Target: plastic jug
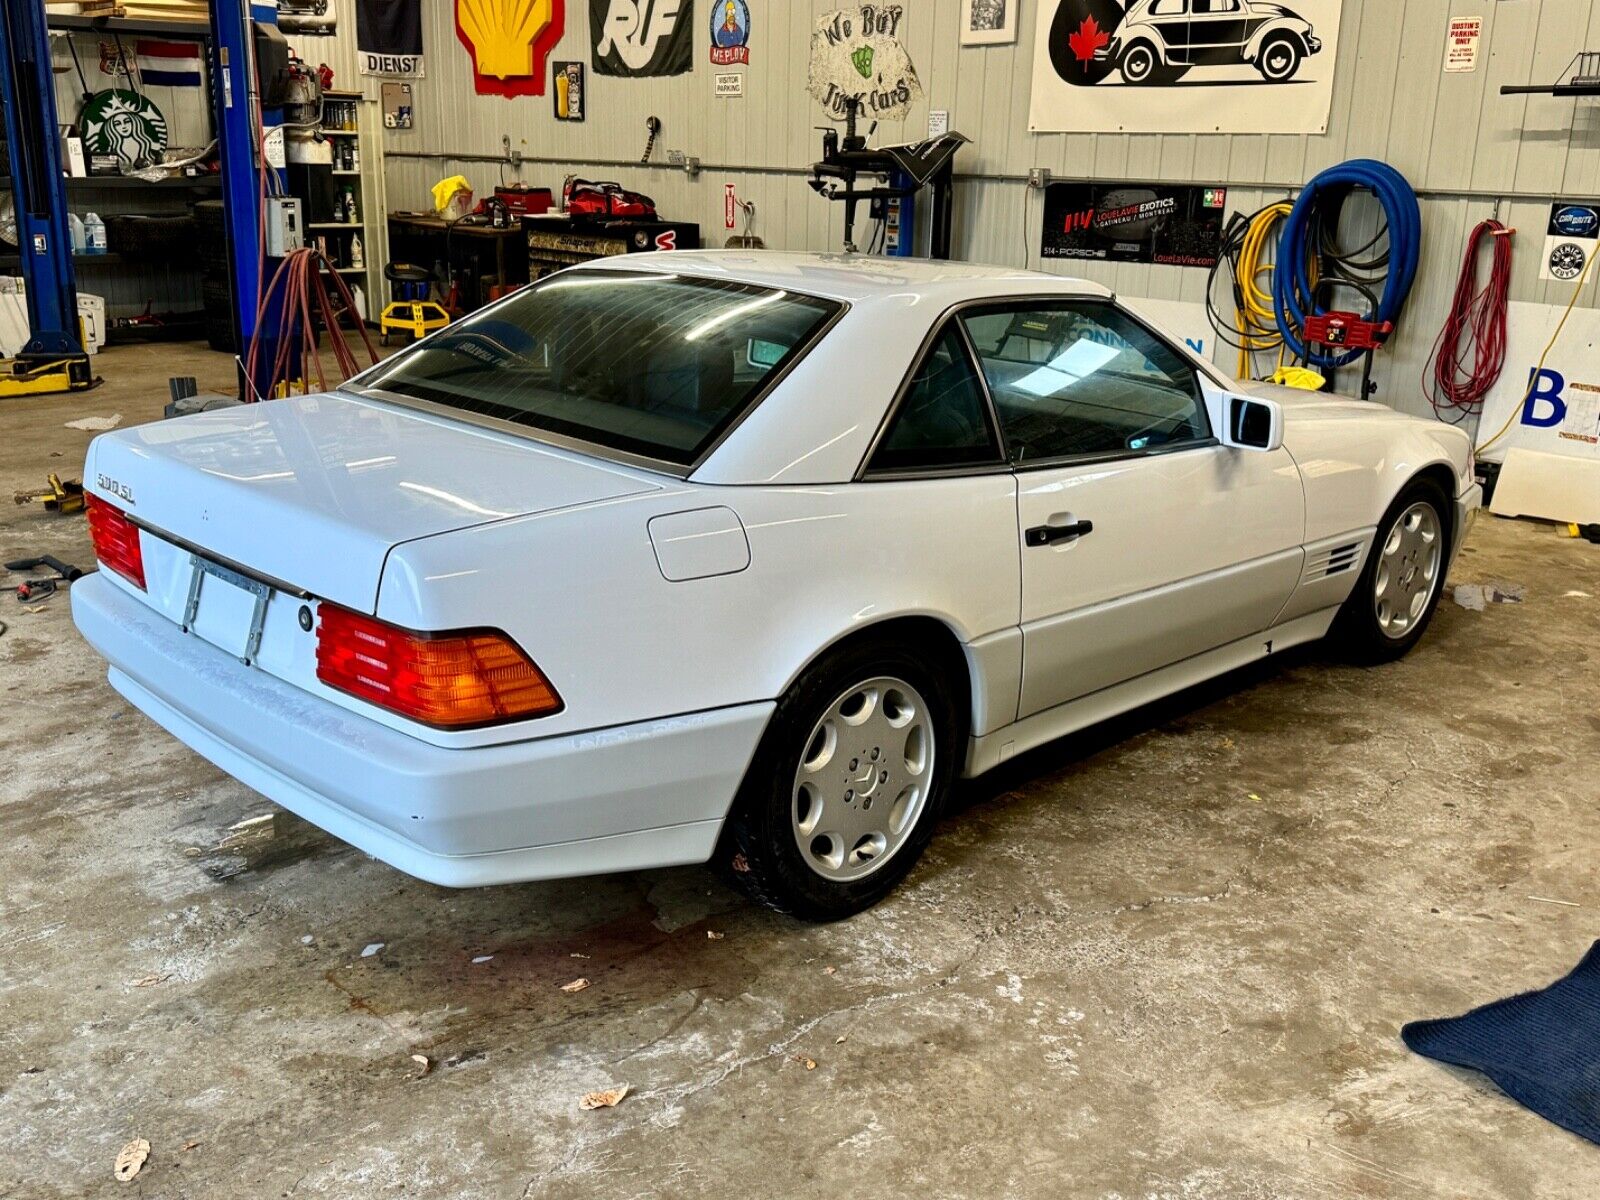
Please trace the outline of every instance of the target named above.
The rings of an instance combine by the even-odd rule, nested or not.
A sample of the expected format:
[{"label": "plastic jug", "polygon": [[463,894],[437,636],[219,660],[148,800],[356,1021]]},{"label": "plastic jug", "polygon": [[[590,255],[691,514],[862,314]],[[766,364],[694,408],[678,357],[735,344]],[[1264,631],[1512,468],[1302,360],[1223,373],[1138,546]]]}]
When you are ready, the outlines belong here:
[{"label": "plastic jug", "polygon": [[107,250],[107,239],[105,223],[96,212],[89,212],[83,219],[85,235],[85,254],[105,254]]},{"label": "plastic jug", "polygon": [[364,248],[359,234],[354,234],[351,239],[350,256],[350,267],[355,268],[364,267]]},{"label": "plastic jug", "polygon": [[68,213],[68,219],[73,252],[81,254],[85,251],[87,243],[85,225],[83,220],[76,213]]}]

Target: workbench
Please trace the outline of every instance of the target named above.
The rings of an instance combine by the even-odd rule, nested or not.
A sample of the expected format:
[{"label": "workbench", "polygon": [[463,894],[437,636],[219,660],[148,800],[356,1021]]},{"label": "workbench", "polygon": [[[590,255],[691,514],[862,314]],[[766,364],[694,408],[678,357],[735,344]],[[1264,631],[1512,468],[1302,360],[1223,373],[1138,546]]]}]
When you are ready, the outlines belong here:
[{"label": "workbench", "polygon": [[[397,212],[388,214],[390,261],[414,263],[431,269],[441,261],[463,286],[460,297],[468,311],[488,302],[488,287],[493,284],[513,287],[528,282],[527,257],[521,250],[522,231],[514,224],[506,228],[495,228],[488,224],[448,221],[434,215]],[[437,280],[441,292],[448,292],[449,279]],[[486,270],[483,259],[492,254],[493,271]]]},{"label": "workbench", "polygon": [[528,277],[537,279],[568,266],[603,257],[661,250],[698,249],[700,245],[699,225],[695,223],[637,219],[593,220],[574,220],[564,214],[552,214],[522,217],[522,232],[526,240]]}]

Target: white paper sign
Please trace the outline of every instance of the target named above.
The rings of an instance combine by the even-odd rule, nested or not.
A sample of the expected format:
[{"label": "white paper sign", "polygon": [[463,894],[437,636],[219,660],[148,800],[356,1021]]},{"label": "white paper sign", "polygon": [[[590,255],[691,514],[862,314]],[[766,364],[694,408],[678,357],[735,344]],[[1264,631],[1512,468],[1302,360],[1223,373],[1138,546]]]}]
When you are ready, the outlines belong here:
[{"label": "white paper sign", "polygon": [[1121,0],[1038,0],[1029,126],[1032,131],[1187,133],[1326,133],[1338,47],[1342,0],[1239,0],[1240,13],[1198,15],[1180,0],[1126,3]]},{"label": "white paper sign", "polygon": [[1449,20],[1444,71],[1448,73],[1476,71],[1482,28],[1482,17],[1469,17],[1453,17]]},{"label": "white paper sign", "polygon": [[744,72],[716,72],[714,76],[714,95],[718,98],[743,98]]},{"label": "white paper sign", "polygon": [[280,170],[286,168],[285,129],[280,125],[266,129],[262,141],[262,157],[267,165]]}]

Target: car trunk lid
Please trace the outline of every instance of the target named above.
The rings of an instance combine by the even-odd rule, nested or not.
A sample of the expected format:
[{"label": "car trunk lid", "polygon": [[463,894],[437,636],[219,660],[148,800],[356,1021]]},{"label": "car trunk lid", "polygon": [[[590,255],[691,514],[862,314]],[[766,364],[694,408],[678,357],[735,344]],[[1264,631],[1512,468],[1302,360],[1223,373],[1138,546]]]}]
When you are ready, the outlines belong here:
[{"label": "car trunk lid", "polygon": [[614,466],[523,437],[344,393],[285,398],[121,430],[95,439],[86,484],[155,533],[266,578],[361,611],[373,612],[386,555],[396,544],[475,525],[620,497],[660,487],[645,473]]}]

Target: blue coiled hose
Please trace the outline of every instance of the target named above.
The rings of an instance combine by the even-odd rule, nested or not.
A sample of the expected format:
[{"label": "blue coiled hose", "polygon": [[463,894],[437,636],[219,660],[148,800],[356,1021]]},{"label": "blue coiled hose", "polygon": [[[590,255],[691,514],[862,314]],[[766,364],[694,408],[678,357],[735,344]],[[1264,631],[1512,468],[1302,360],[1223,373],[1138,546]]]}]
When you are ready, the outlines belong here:
[{"label": "blue coiled hose", "polygon": [[1360,158],[1332,167],[1313,178],[1301,192],[1282,229],[1273,276],[1273,292],[1279,327],[1288,348],[1299,358],[1318,368],[1336,368],[1356,360],[1364,350],[1308,353],[1302,332],[1307,315],[1328,311],[1318,306],[1308,271],[1313,255],[1320,254],[1318,218],[1333,200],[1332,215],[1352,187],[1367,188],[1376,194],[1386,214],[1390,241],[1389,270],[1376,313],[1365,315],[1376,322],[1396,322],[1416,277],[1421,247],[1421,216],[1416,194],[1405,178],[1386,163]]}]

